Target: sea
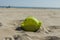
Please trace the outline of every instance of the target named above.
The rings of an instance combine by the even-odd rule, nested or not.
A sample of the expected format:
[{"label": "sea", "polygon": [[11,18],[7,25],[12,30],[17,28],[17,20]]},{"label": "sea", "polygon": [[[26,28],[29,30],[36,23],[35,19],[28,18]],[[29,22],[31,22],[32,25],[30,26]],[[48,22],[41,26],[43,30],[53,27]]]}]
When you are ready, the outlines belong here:
[{"label": "sea", "polygon": [[14,6],[0,6],[0,8],[25,8],[36,9],[60,9],[60,8],[52,7],[26,7]]}]

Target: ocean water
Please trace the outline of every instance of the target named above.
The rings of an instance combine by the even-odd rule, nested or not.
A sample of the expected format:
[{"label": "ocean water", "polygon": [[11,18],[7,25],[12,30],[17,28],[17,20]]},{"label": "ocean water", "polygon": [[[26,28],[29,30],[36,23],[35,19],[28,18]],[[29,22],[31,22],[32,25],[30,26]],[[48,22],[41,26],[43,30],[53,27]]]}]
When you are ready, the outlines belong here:
[{"label": "ocean water", "polygon": [[24,7],[12,6],[0,6],[0,8],[26,8],[37,9],[60,9],[60,8],[52,7]]}]

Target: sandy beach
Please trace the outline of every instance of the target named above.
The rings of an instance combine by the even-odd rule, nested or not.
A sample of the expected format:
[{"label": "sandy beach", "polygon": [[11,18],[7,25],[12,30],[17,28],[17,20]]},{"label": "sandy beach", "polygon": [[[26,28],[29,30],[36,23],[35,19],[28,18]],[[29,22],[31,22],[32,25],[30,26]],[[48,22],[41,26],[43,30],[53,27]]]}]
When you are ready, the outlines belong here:
[{"label": "sandy beach", "polygon": [[[60,40],[60,9],[32,9],[32,8],[0,8],[0,40]],[[36,17],[38,20],[41,20],[43,24],[42,24],[42,27],[37,32],[27,32],[27,31],[23,31],[22,29],[18,29],[18,27],[20,27],[20,24],[25,18],[29,16],[33,16]],[[18,30],[17,30],[18,29]]]}]

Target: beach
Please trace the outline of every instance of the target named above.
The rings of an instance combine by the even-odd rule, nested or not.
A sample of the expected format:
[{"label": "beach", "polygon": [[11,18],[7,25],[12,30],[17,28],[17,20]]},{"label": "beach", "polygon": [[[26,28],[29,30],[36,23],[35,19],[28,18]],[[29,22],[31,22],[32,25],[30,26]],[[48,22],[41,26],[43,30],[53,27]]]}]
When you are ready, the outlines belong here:
[{"label": "beach", "polygon": [[[9,39],[14,40],[60,40],[60,9],[40,9],[26,8],[0,8],[0,40],[11,40]],[[21,22],[27,17],[29,16],[33,16],[37,18],[38,20],[42,21],[42,25],[40,29],[36,32],[31,32],[23,31],[22,29],[16,30],[19,26],[20,27]]]}]

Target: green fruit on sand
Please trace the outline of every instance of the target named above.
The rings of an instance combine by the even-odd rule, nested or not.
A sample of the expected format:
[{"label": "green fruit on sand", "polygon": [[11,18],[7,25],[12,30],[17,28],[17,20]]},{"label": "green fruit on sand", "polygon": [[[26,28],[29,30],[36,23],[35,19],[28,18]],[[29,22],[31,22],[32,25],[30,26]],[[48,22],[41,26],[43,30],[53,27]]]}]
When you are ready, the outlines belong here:
[{"label": "green fruit on sand", "polygon": [[25,30],[26,31],[37,31],[41,26],[42,22],[41,22],[34,17],[30,16],[26,18],[21,24],[21,28]]}]

